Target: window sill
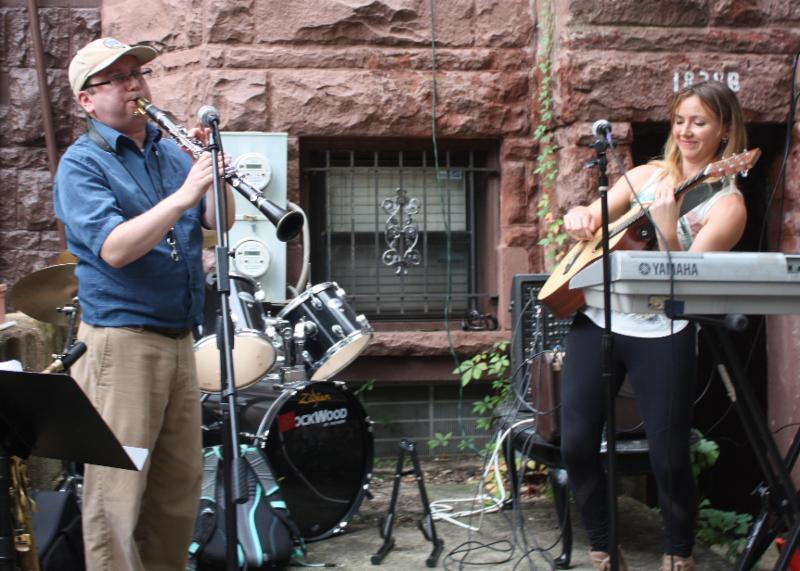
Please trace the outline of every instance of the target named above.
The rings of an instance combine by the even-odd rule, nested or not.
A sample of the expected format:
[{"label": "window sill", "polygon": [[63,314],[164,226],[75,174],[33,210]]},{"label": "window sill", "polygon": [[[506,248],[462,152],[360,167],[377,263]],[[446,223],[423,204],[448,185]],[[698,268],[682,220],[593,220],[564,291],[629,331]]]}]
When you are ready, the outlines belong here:
[{"label": "window sill", "polygon": [[450,355],[450,341],[458,355],[468,356],[491,348],[495,342],[510,341],[511,332],[506,330],[496,331],[451,331],[449,338],[446,331],[375,331],[372,341],[360,356],[377,357],[389,356],[394,357],[402,356],[427,357]]}]

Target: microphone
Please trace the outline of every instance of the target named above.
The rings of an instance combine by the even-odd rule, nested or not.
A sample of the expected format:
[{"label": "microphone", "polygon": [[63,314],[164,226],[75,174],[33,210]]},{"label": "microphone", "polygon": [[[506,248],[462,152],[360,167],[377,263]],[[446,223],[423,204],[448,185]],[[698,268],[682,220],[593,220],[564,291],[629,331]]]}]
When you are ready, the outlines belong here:
[{"label": "microphone", "polygon": [[592,132],[595,137],[608,139],[611,135],[612,129],[611,123],[607,120],[603,119],[598,119],[592,126]]},{"label": "microphone", "polygon": [[219,112],[214,106],[210,105],[204,105],[198,110],[197,115],[198,119],[204,126],[208,127],[212,127],[213,124],[218,124],[220,119]]},{"label": "microphone", "polygon": [[41,372],[47,374],[61,372],[70,368],[86,351],[87,348],[84,342],[77,341],[73,346],[69,348],[65,354],[55,360],[44,370]]}]

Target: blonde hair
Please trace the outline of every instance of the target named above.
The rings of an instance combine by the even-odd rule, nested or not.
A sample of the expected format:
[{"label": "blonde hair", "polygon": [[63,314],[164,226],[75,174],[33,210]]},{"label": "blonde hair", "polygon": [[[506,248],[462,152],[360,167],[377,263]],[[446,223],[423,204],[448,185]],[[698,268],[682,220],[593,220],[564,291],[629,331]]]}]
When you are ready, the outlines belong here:
[{"label": "blonde hair", "polygon": [[[723,137],[718,151],[715,156],[715,160],[733,155],[744,150],[747,143],[747,137],[742,110],[734,92],[724,84],[716,81],[704,81],[685,88],[676,94],[672,101],[670,109],[670,126],[674,125],[677,109],[682,102],[692,96],[697,96],[701,102],[719,121],[722,128],[727,130],[727,141]],[[682,171],[681,153],[670,129],[670,133],[665,144],[662,158],[649,163],[665,170],[665,176],[669,176],[678,184],[684,177]]]}]

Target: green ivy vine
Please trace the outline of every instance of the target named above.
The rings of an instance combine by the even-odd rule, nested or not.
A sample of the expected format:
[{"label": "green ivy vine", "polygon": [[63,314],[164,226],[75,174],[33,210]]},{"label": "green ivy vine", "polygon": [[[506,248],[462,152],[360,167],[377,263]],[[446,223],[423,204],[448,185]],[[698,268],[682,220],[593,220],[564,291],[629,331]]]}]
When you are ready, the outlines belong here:
[{"label": "green ivy vine", "polygon": [[539,108],[539,123],[534,130],[533,139],[538,145],[538,152],[534,174],[538,176],[540,197],[537,206],[537,215],[544,224],[544,236],[537,243],[545,249],[545,260],[548,267],[554,265],[564,253],[568,236],[564,230],[562,218],[554,213],[550,200],[550,195],[554,188],[558,173],[558,168],[553,120],[554,118],[552,80],[553,63],[552,52],[554,33],[554,18],[551,3],[542,2],[539,14],[539,48],[537,52],[537,66],[539,74],[539,87],[537,97]]}]

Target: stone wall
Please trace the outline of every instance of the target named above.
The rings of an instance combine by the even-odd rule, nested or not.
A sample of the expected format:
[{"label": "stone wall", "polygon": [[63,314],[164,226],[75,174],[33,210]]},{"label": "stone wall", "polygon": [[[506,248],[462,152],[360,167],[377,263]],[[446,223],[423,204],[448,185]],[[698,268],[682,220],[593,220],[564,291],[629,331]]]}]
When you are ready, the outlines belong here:
[{"label": "stone wall", "polygon": [[[52,264],[61,247],[52,205],[52,189],[44,138],[44,130],[33,47],[25,0],[5,0],[0,3],[0,121],[3,125],[0,135],[0,255],[0,283],[11,285],[28,273]],[[38,2],[46,69],[58,147],[62,152],[83,129],[68,83],[66,70],[75,50],[100,34],[100,0],[48,0]]]},{"label": "stone wall", "polygon": [[[769,366],[768,405],[770,429],[775,431],[787,425],[800,422],[800,372],[800,316],[776,316],[768,318],[768,350]],[[794,125],[792,153],[789,158],[787,173],[787,185],[783,196],[784,206],[782,221],[781,250],[787,252],[800,252],[800,120]],[[780,448],[783,452],[789,448],[796,430],[780,430],[775,436]],[[800,482],[800,465],[796,465],[793,474],[795,482]]]},{"label": "stone wall", "polygon": [[[509,244],[534,252],[537,222],[530,205],[535,192],[534,170],[535,146],[531,138],[535,92],[534,63],[535,8],[526,0],[437,1],[433,14],[429,0],[395,0],[346,2],[325,0],[297,3],[251,2],[204,2],[202,20],[194,3],[144,0],[150,12],[177,11],[183,15],[182,25],[157,25],[143,30],[140,24],[141,3],[105,1],[103,5],[103,31],[121,37],[151,41],[165,51],[154,66],[157,72],[151,83],[156,101],[187,121],[201,104],[212,103],[220,109],[224,128],[289,132],[289,199],[300,203],[299,139],[304,137],[349,139],[372,138],[388,139],[417,138],[430,140],[432,93],[432,21],[436,40],[437,136],[443,139],[486,139],[499,141],[501,178],[501,231],[497,246],[501,259]],[[501,297],[496,310],[501,320],[507,320],[509,280],[495,286]]]},{"label": "stone wall", "polygon": [[[442,138],[496,140],[499,147],[500,230],[496,243],[498,316],[507,328],[511,277],[516,273],[544,270],[544,260],[536,244],[542,232],[535,212],[540,190],[534,172],[538,150],[531,135],[539,122],[537,61],[539,13],[554,6],[554,123],[559,173],[553,202],[562,210],[591,198],[595,174],[584,169],[591,122],[602,117],[613,121],[625,164],[631,165],[637,125],[664,122],[670,93],[691,78],[719,77],[736,87],[750,121],[757,125],[786,120],[791,56],[800,46],[800,5],[792,0],[682,0],[666,3],[650,0],[611,0],[601,3],[585,0],[440,0],[432,4],[429,0],[313,0],[306,2],[207,0],[104,0],[100,12],[92,0],[44,0],[41,13],[52,98],[61,149],[82,129],[67,86],[65,68],[76,47],[102,32],[130,42],[146,40],[162,50],[151,83],[155,102],[189,123],[201,104],[212,103],[220,109],[225,129],[289,132],[289,197],[301,202],[300,138],[429,138],[431,134],[432,74],[432,29],[436,38],[438,136]],[[59,249],[50,203],[50,193],[27,22],[22,0],[1,0],[0,13],[4,30],[0,69],[0,117],[8,127],[0,135],[0,171],[4,209],[0,209],[0,282],[10,283],[48,262]],[[784,236],[797,235],[798,202],[787,202]],[[391,340],[381,343],[381,351],[391,353]],[[295,268],[300,251],[289,248]]]}]

